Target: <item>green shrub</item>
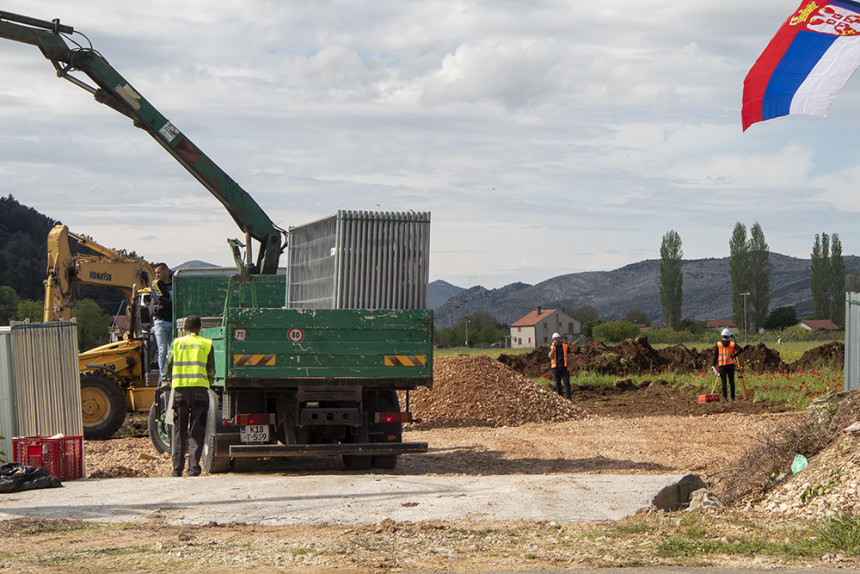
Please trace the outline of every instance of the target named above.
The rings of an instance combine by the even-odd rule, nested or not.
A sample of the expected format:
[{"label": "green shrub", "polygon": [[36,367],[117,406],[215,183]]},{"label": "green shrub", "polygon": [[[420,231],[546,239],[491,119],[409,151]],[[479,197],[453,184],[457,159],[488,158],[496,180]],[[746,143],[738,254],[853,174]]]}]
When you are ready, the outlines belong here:
[{"label": "green shrub", "polygon": [[606,342],[618,343],[626,339],[634,339],[639,337],[642,333],[639,327],[627,321],[610,322],[602,323],[594,327],[592,333],[592,338]]}]

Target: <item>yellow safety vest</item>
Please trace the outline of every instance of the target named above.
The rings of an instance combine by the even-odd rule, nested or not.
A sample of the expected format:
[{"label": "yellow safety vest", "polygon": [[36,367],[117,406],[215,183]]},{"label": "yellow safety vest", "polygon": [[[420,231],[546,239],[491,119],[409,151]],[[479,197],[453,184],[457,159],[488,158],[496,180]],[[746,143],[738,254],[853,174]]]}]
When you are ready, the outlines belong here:
[{"label": "yellow safety vest", "polygon": [[171,383],[174,388],[191,387],[202,387],[209,388],[209,382],[207,370],[207,361],[212,345],[212,341],[195,334],[190,334],[173,341],[172,349],[173,359],[171,377]]},{"label": "yellow safety vest", "polygon": [[721,366],[731,365],[734,361],[735,351],[735,345],[734,341],[730,341],[728,345],[724,345],[721,341],[717,346],[719,351],[718,360],[718,365]]}]

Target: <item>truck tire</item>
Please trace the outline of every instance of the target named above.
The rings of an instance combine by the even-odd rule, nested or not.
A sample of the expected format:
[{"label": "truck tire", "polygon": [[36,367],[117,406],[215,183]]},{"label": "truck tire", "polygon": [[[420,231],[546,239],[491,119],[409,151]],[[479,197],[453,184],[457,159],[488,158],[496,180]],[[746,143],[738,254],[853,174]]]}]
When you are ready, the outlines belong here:
[{"label": "truck tire", "polygon": [[[377,397],[379,411],[400,412],[399,398],[395,390],[383,393],[380,393]],[[402,423],[376,423],[370,431],[381,430],[386,436],[394,435],[398,438],[392,442],[402,442]],[[377,455],[372,457],[371,466],[375,468],[386,469],[395,469],[398,458],[398,455]]]},{"label": "truck tire", "polygon": [[127,408],[124,391],[118,383],[102,373],[94,372],[87,372],[80,375],[82,409],[83,431],[85,440],[103,440],[112,437],[124,422]]},{"label": "truck tire", "polygon": [[209,409],[207,415],[205,436],[202,455],[202,465],[204,470],[210,474],[219,474],[231,471],[231,460],[229,456],[216,456],[215,449],[216,428],[220,423],[219,401],[217,396],[210,388],[209,393]]},{"label": "truck tire", "polygon": [[160,416],[157,415],[158,409],[158,402],[153,402],[149,412],[148,423],[148,430],[151,441],[158,454],[171,452],[172,426],[165,424],[165,419],[168,393],[162,393],[158,400],[162,402],[160,412]]}]

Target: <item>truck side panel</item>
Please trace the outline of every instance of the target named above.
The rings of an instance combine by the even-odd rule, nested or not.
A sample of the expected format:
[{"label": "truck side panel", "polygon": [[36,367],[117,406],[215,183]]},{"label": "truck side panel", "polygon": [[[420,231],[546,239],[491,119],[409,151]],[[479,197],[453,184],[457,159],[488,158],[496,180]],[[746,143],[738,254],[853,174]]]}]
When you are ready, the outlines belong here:
[{"label": "truck side panel", "polygon": [[289,385],[290,379],[306,382],[340,379],[347,380],[413,379],[395,384],[395,388],[413,387],[417,384],[430,386],[432,377],[432,310],[327,310],[269,309],[229,309],[225,329],[216,334],[224,339],[214,341],[216,352],[222,348],[226,389],[256,386],[263,382],[273,386]]}]

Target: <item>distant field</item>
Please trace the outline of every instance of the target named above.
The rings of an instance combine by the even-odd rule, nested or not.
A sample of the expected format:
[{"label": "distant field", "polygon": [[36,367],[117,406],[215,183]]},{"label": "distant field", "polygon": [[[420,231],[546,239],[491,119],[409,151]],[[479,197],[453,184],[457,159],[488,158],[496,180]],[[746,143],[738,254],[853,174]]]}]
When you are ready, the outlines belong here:
[{"label": "distant field", "polygon": [[[790,373],[768,373],[758,374],[750,372],[745,375],[745,381],[753,395],[755,401],[764,400],[787,403],[795,408],[806,408],[814,398],[843,388],[842,369],[823,368]],[[796,362],[806,351],[831,342],[830,340],[800,342],[794,341],[781,343],[773,342],[765,343],[768,348],[779,352],[783,361],[787,363]],[[496,359],[501,353],[514,354],[527,354],[535,349],[490,349],[458,347],[434,350],[434,356],[444,357],[464,355],[486,355]],[[659,377],[675,384],[691,385],[706,390],[712,387],[714,379],[709,370],[690,374],[660,373]],[[605,385],[613,385],[619,377],[615,375],[588,373],[581,373],[572,375],[571,380],[572,384]],[[653,378],[653,374],[627,375],[634,384],[638,384],[647,379]],[[700,350],[711,346],[699,342],[684,344],[688,348]],[[539,377],[535,382],[551,387],[551,382]],[[656,349],[668,347],[673,345],[652,345]]]},{"label": "distant field", "polygon": [[[765,344],[768,348],[778,351],[783,361],[789,363],[797,361],[805,352],[811,349],[832,342],[830,340],[812,341],[766,342]],[[518,349],[492,348],[478,348],[454,347],[453,348],[437,349],[433,351],[435,356],[484,355],[496,358],[501,354],[521,354],[533,352],[534,348]],[[705,344],[698,342],[683,343],[686,347],[701,350],[716,344],[716,338],[712,344]],[[656,350],[674,345],[664,344],[657,344],[653,345]]]}]

